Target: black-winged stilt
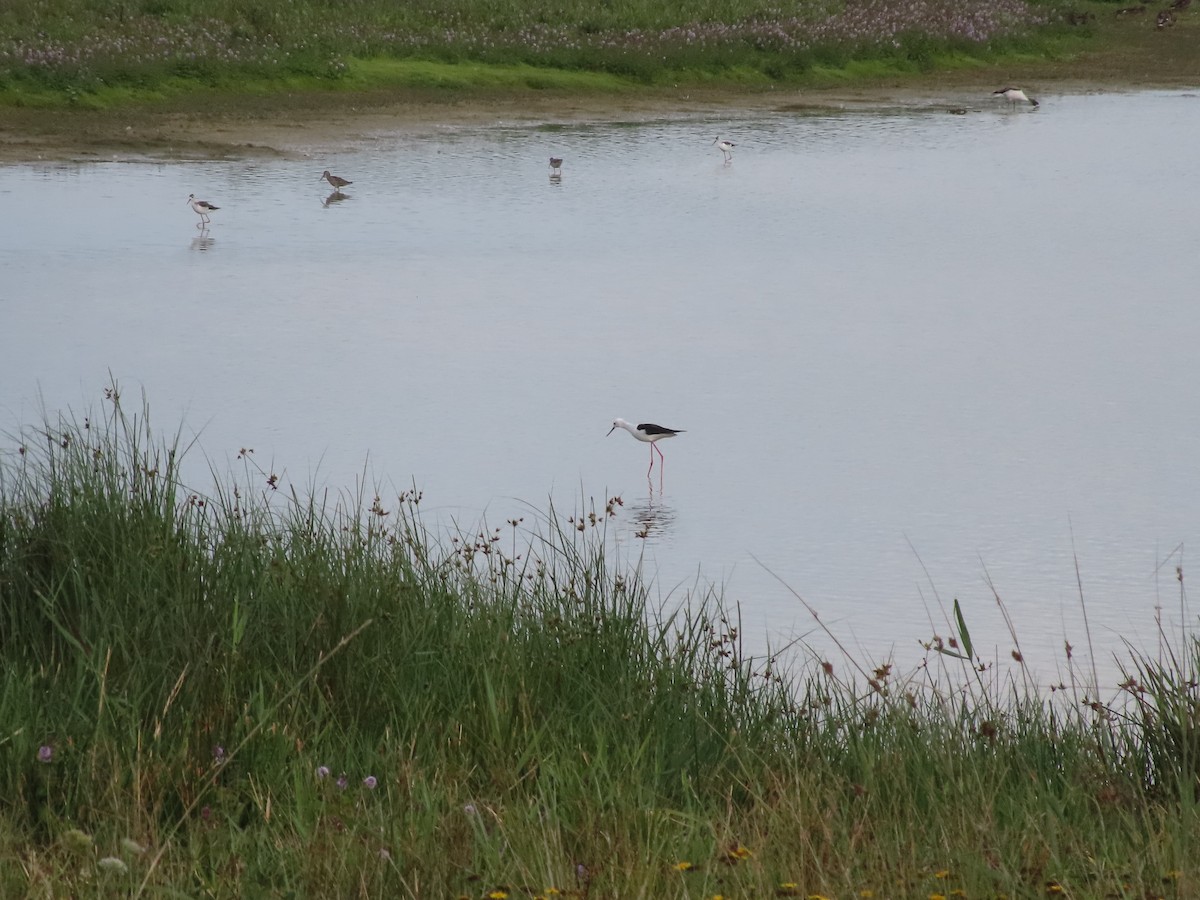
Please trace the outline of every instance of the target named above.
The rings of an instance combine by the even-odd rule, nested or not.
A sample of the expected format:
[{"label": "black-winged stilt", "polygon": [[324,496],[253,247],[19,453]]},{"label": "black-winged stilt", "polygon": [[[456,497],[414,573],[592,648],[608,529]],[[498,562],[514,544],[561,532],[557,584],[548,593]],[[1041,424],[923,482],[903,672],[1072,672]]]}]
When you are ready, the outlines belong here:
[{"label": "black-winged stilt", "polygon": [[992,92],[995,95],[999,95],[1010,102],[1014,109],[1018,102],[1028,102],[1032,107],[1036,108],[1041,104],[1035,99],[1028,97],[1022,89],[1014,87],[1007,87]]},{"label": "black-winged stilt", "polygon": [[549,159],[549,164],[552,171],[556,173],[560,173],[563,162],[563,158],[551,157]]},{"label": "black-winged stilt", "polygon": [[657,451],[661,460],[666,463],[661,450],[654,446],[657,441],[675,436],[683,431],[649,423],[633,425],[621,418],[615,418],[607,436],[619,427],[626,430],[638,440],[650,444],[650,465],[647,472],[648,476],[653,468],[654,453]]},{"label": "black-winged stilt", "polygon": [[197,200],[193,194],[189,194],[188,201],[191,207],[201,218],[197,226],[202,228],[210,222],[208,215],[209,212],[218,210],[220,208],[207,201],[201,200]]},{"label": "black-winged stilt", "polygon": [[339,191],[344,187],[354,183],[337,175],[332,175],[329,170],[325,170],[321,177],[329,183],[333,187],[335,191]]},{"label": "black-winged stilt", "polygon": [[723,154],[726,163],[731,162],[731,151],[736,145],[736,144],[727,140],[723,140],[718,137],[713,142]]}]

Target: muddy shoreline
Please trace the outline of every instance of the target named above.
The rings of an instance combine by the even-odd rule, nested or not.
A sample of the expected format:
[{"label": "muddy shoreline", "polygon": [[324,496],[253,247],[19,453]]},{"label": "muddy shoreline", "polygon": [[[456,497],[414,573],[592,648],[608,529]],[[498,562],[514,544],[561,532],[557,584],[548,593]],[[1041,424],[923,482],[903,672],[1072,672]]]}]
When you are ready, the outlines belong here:
[{"label": "muddy shoreline", "polygon": [[[990,79],[977,72],[971,79],[931,76],[917,84],[745,91],[713,90],[638,91],[623,95],[564,95],[528,94],[446,100],[443,96],[398,96],[393,93],[280,95],[265,97],[224,96],[167,107],[142,107],[105,111],[0,110],[0,163],[221,159],[263,157],[303,157],[365,148],[396,133],[433,134],[464,128],[642,121],[741,114],[757,110],[779,112],[898,109],[950,114],[995,109]],[[1194,79],[1170,78],[1145,82],[1067,79],[1045,80],[1034,89],[1044,98],[1072,94],[1200,86],[1199,76]]]}]

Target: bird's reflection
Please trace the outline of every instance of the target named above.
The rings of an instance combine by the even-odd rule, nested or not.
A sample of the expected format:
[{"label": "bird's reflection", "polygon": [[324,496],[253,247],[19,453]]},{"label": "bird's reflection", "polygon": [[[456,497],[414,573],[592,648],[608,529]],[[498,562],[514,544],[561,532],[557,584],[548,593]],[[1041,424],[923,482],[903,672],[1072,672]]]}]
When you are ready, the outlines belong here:
[{"label": "bird's reflection", "polygon": [[562,176],[561,172],[552,172],[549,176],[549,181],[551,185],[561,185],[562,181]]},{"label": "bird's reflection", "polygon": [[628,503],[627,508],[636,537],[657,543],[669,535],[673,530],[676,518],[676,511],[665,502],[660,491],[656,493],[652,487],[647,499]]},{"label": "bird's reflection", "polygon": [[349,199],[350,195],[344,193],[338,190],[335,190],[322,201],[322,205],[327,208],[333,204]]},{"label": "bird's reflection", "polygon": [[215,244],[215,239],[209,235],[208,231],[202,231],[201,234],[192,239],[191,244],[191,250],[196,251],[207,251],[213,248]]}]

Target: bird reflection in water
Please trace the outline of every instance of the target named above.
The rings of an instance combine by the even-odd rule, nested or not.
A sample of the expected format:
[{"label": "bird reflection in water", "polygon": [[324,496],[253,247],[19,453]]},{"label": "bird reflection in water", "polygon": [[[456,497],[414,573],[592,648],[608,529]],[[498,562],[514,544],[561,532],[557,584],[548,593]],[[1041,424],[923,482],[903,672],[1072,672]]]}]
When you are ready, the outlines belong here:
[{"label": "bird reflection in water", "polygon": [[655,543],[668,535],[673,529],[676,518],[676,511],[663,501],[660,491],[657,498],[652,485],[648,499],[629,503],[626,508],[634,529],[634,536]]},{"label": "bird reflection in water", "polygon": [[349,199],[349,195],[337,190],[335,190],[322,201],[322,205],[327,208],[336,203]]},{"label": "bird reflection in water", "polygon": [[192,239],[190,247],[194,251],[207,251],[213,248],[215,244],[215,239],[209,235],[207,231],[202,231],[200,235]]}]

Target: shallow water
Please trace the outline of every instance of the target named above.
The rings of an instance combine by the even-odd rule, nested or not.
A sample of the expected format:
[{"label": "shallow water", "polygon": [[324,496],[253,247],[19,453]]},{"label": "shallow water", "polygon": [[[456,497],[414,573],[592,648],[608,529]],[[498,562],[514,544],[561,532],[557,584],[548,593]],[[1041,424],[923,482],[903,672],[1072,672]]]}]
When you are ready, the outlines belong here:
[{"label": "shallow water", "polygon": [[[987,580],[996,587],[1042,682],[1064,677],[1063,639],[1086,660],[1076,558],[1102,683],[1116,684],[1113,653],[1157,647],[1155,611],[1176,631],[1182,615],[1174,569],[1197,534],[1200,416],[1195,399],[1195,348],[1200,345],[1200,257],[1194,245],[1200,174],[1189,160],[1200,136],[1200,96],[1169,92],[1046,98],[1037,113],[981,104],[964,116],[919,109],[886,113],[775,114],[598,125],[464,128],[421,139],[385,131],[338,155],[289,160],[0,167],[5,216],[0,294],[0,421],[8,431],[58,409],[96,406],[111,371],[129,395],[144,386],[157,425],[200,437],[192,462],[198,486],[247,446],[260,466],[306,486],[351,487],[363,473],[394,491],[419,486],[426,516],[471,525],[612,495],[624,498],[616,539],[628,559],[642,552],[664,596],[712,580],[740,607],[749,647],[780,647],[799,638],[827,657],[831,642],[771,572],[802,595],[858,657],[916,663],[922,638],[950,631],[938,606],[960,598],[977,645],[1005,659],[1012,647]],[[648,447],[608,428],[615,416],[688,430],[662,445],[666,471],[647,482]],[[204,233],[184,200],[191,192],[221,207]],[[325,167],[354,181],[334,203],[320,173]],[[738,143],[731,166],[711,144],[717,133]],[[552,153],[566,159],[558,182],[545,162]]]}]

